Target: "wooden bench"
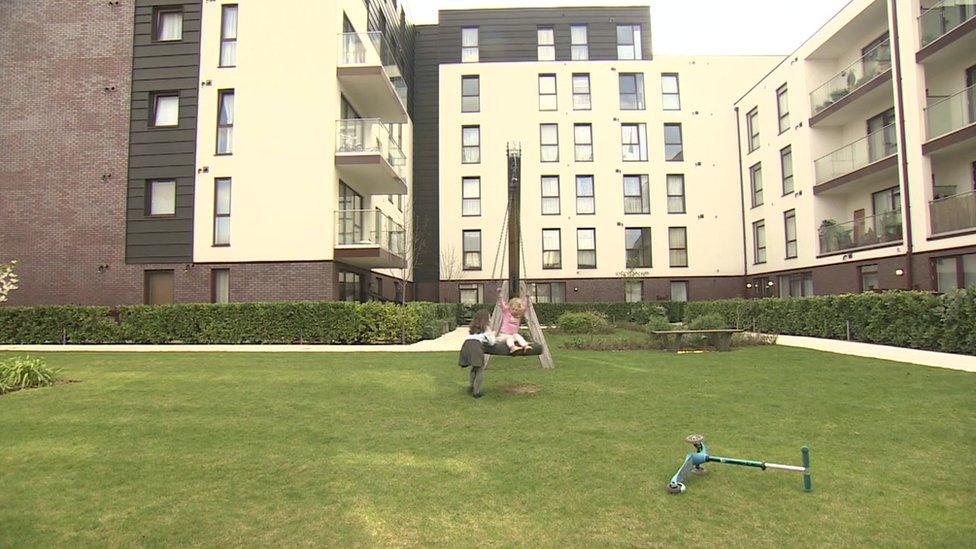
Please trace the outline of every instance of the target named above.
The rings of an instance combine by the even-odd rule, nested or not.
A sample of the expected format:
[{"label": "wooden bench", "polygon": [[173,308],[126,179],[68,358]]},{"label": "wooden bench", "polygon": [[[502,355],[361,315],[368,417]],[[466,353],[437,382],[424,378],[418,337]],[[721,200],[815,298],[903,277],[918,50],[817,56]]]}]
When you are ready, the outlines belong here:
[{"label": "wooden bench", "polygon": [[709,330],[685,330],[663,331],[653,331],[652,333],[656,335],[673,336],[669,338],[669,350],[677,353],[680,349],[683,336],[687,334],[694,335],[703,335],[707,336],[711,344],[719,351],[726,352],[731,350],[731,339],[733,334],[742,332],[745,330],[737,329],[711,329]]}]

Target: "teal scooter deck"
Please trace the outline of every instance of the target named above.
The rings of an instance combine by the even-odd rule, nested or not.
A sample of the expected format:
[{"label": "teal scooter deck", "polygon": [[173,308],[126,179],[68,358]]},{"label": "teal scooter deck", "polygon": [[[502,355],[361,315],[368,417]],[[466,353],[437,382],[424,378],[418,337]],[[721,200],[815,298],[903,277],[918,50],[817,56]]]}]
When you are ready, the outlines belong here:
[{"label": "teal scooter deck", "polygon": [[688,454],[680,468],[672,478],[667,486],[667,492],[674,494],[686,493],[687,488],[685,483],[689,474],[703,474],[707,471],[702,466],[708,462],[736,465],[758,468],[764,470],[776,470],[803,474],[803,490],[808,492],[812,490],[812,482],[810,472],[809,448],[805,445],[801,449],[802,466],[785,465],[760,461],[748,460],[710,455],[702,435],[693,434],[686,437],[686,441],[694,447],[695,451]]}]

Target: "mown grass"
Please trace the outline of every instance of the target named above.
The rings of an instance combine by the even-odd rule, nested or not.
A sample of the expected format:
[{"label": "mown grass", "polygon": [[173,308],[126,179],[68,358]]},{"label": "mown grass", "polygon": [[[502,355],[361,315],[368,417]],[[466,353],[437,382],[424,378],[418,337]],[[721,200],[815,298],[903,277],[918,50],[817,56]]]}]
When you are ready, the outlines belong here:
[{"label": "mown grass", "polygon": [[[976,375],[781,347],[752,347],[724,353],[676,356],[661,352],[604,353],[560,350],[558,337],[552,342],[558,369],[542,372],[531,359],[495,359],[488,373],[485,397],[476,401],[465,394],[467,371],[456,367],[456,354],[45,354],[46,360],[77,384],[21,391],[0,397],[0,546],[241,545],[409,546],[530,545],[534,546],[657,545],[808,546],[823,545],[964,546],[976,539],[972,510],[976,499]],[[705,434],[714,454],[797,464],[802,443],[812,446],[814,493],[803,493],[799,476],[715,464],[710,475],[690,481],[688,494],[670,497],[663,488],[689,449],[682,439],[692,431]],[[537,384],[537,395],[512,395],[505,387]]]}]

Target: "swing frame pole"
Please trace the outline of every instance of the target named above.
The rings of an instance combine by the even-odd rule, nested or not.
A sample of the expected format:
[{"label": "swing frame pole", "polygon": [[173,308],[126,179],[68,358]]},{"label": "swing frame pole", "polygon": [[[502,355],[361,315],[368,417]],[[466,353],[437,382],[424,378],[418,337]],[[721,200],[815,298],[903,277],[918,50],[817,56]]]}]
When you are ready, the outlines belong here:
[{"label": "swing frame pole", "polygon": [[508,276],[508,294],[504,298],[509,299],[516,296],[521,287],[520,268],[520,258],[519,254],[521,241],[520,228],[520,190],[521,168],[521,149],[518,143],[509,143],[507,147],[508,171],[508,260],[509,271]]}]

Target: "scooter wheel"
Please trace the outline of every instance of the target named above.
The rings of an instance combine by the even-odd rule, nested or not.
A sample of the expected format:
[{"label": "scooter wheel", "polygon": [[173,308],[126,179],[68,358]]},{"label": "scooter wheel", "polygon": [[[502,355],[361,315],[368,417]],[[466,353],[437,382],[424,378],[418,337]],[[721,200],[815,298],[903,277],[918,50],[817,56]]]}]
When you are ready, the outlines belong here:
[{"label": "scooter wheel", "polygon": [[686,492],[686,487],[683,483],[679,483],[675,484],[672,483],[667,486],[667,491],[671,494],[678,494]]},{"label": "scooter wheel", "polygon": [[701,443],[704,439],[703,435],[697,434],[691,434],[686,437],[686,442],[690,444],[695,445]]}]

